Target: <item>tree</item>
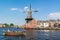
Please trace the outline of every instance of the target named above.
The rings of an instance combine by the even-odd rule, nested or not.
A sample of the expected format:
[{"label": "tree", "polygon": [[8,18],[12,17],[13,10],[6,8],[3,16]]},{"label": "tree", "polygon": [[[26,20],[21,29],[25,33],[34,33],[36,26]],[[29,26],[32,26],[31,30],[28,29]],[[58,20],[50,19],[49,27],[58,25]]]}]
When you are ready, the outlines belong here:
[{"label": "tree", "polygon": [[11,22],[10,27],[13,27],[15,25],[12,23]]},{"label": "tree", "polygon": [[7,27],[9,27],[9,24],[5,23],[4,25]]}]

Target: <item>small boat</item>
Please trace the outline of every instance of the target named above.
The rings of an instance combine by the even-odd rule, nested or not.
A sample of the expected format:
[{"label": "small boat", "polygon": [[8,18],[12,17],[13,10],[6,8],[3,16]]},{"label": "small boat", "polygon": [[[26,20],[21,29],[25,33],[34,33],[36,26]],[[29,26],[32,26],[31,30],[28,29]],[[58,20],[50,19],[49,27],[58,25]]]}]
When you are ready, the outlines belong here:
[{"label": "small boat", "polygon": [[3,34],[3,35],[8,36],[25,36],[25,32],[16,31],[12,31],[8,30],[9,31],[5,31]]}]

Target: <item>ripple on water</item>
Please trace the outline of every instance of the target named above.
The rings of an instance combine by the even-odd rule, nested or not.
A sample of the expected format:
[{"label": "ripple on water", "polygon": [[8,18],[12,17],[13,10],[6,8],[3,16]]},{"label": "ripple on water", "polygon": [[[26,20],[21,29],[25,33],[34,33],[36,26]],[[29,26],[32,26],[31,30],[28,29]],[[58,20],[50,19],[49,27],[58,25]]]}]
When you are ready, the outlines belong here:
[{"label": "ripple on water", "polygon": [[[2,30],[8,30],[8,28],[5,28],[3,29],[3,28],[0,28],[0,40],[60,40],[60,30],[58,30],[56,31],[56,30],[52,32],[52,31],[47,31],[48,32],[44,31],[43,30],[41,31],[41,30],[32,31],[33,32],[29,31],[28,33],[29,33],[30,36],[30,38],[28,36],[27,37],[26,36],[25,37],[11,37],[11,36],[2,36],[3,31]],[[22,29],[16,29],[15,27],[14,29],[9,28],[10,30],[20,30],[21,31]],[[30,33],[32,33],[30,34]],[[29,32],[30,32],[30,33]],[[26,39],[27,38],[27,39]]]}]

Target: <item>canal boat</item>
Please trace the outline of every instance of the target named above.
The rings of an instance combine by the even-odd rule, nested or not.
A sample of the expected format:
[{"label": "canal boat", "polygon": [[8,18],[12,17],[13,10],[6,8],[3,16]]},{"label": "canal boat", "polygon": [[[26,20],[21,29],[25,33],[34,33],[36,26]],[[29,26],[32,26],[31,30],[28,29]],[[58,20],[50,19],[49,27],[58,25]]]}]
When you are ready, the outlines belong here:
[{"label": "canal boat", "polygon": [[6,36],[25,36],[25,32],[17,31],[13,31],[7,30],[9,31],[4,31],[3,35]]}]

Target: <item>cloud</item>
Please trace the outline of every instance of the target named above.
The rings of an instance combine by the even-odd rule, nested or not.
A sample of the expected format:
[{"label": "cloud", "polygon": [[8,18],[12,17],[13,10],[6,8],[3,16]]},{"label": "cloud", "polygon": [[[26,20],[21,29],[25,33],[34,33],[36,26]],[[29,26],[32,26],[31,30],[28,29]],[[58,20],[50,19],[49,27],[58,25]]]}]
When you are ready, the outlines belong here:
[{"label": "cloud", "polygon": [[60,19],[60,12],[54,12],[56,13],[51,13],[47,16],[49,16],[49,18],[54,19]]},{"label": "cloud", "polygon": [[14,7],[9,9],[12,11],[20,12],[24,12],[29,11],[29,10],[28,6],[23,7],[25,8],[14,8]]},{"label": "cloud", "polygon": [[9,10],[13,11],[17,11],[19,9],[17,8],[12,8]]},{"label": "cloud", "polygon": [[25,6],[24,9],[24,11],[28,11],[29,10],[28,6]]},{"label": "cloud", "polygon": [[25,5],[24,9],[28,9],[27,5],[26,7]]},{"label": "cloud", "polygon": [[24,11],[24,9],[18,8],[10,8],[11,11],[22,12]]}]

